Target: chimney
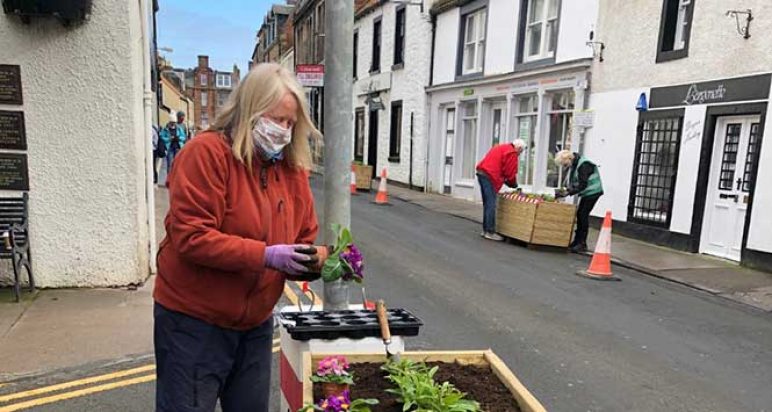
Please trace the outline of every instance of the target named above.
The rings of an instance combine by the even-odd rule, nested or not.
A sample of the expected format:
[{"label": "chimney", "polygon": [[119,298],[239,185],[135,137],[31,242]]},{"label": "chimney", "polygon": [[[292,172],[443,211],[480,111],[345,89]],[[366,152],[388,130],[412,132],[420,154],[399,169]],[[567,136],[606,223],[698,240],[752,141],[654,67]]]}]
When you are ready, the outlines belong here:
[{"label": "chimney", "polygon": [[238,85],[240,80],[240,70],[236,64],[234,64],[232,74],[232,81],[233,85]]},{"label": "chimney", "polygon": [[201,69],[205,69],[209,67],[209,60],[208,56],[204,55],[199,55],[198,58],[198,67]]}]

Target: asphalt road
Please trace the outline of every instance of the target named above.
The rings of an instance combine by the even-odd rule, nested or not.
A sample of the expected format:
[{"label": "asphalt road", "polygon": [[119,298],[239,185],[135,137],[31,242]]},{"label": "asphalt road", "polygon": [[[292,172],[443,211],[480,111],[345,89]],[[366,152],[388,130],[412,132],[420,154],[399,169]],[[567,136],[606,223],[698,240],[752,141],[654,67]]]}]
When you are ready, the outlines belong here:
[{"label": "asphalt road", "polygon": [[[393,206],[380,207],[370,203],[370,196],[361,195],[353,198],[353,232],[365,255],[368,298],[384,298],[390,307],[407,307],[426,322],[419,336],[407,341],[408,349],[493,349],[550,411],[772,411],[772,319],[771,315],[717,297],[620,268],[614,270],[623,282],[597,282],[573,275],[576,270],[587,266],[587,258],[561,253],[530,250],[517,245],[489,242],[479,237],[480,228],[474,223],[392,199]],[[151,411],[153,403],[153,383],[149,382],[31,409],[37,411]],[[359,298],[352,289],[352,301]]]}]

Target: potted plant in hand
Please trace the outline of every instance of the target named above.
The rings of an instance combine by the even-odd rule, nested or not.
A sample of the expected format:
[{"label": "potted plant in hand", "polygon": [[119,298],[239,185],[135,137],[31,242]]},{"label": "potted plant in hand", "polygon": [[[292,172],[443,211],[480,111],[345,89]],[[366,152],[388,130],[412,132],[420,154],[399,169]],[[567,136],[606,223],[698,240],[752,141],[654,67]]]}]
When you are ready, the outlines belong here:
[{"label": "potted plant in hand", "polygon": [[329,356],[320,361],[315,374],[311,376],[311,381],[315,383],[320,383],[322,387],[322,392],[325,397],[336,396],[340,395],[349,390],[350,386],[354,384],[353,378],[353,374],[349,372],[349,365],[345,357],[341,356]]},{"label": "potted plant in hand", "polygon": [[351,232],[338,224],[333,224],[332,229],[336,234],[336,242],[321,271],[321,276],[324,283],[324,310],[348,310],[349,301],[348,284],[352,281],[359,283],[363,281],[364,262],[362,254],[354,244]]}]

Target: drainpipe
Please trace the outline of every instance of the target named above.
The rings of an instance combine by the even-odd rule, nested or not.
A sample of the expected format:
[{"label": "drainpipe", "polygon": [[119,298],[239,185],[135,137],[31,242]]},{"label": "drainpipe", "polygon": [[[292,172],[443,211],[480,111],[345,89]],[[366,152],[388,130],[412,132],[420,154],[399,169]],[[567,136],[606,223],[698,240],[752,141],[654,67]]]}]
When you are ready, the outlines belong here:
[{"label": "drainpipe", "polygon": [[411,111],[410,122],[410,139],[409,170],[409,189],[413,190],[413,159],[414,137],[414,112]]},{"label": "drainpipe", "polygon": [[433,84],[433,72],[434,66],[435,48],[436,34],[437,16],[432,14],[431,19],[431,28],[432,32],[431,45],[430,60],[430,64],[429,85],[432,86]]},{"label": "drainpipe", "polygon": [[145,128],[144,133],[145,163],[145,168],[146,176],[145,183],[147,206],[147,220],[148,230],[149,252],[148,260],[150,273],[153,274],[157,272],[155,256],[157,252],[156,239],[155,214],[155,202],[153,178],[153,172],[154,162],[152,146],[152,101],[153,97],[151,72],[150,45],[150,30],[148,26],[148,18],[152,12],[149,2],[153,0],[139,0],[141,17],[140,18],[142,38],[143,56],[143,84],[144,88],[143,95],[144,121]]}]

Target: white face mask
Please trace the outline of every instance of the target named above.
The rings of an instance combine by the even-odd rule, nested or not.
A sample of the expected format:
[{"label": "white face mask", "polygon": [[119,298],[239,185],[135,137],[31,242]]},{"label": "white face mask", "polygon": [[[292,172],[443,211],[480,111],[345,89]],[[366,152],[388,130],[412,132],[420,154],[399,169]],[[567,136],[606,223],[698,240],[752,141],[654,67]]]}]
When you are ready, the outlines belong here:
[{"label": "white face mask", "polygon": [[264,152],[268,158],[273,159],[281,158],[282,149],[292,141],[292,128],[285,128],[277,124],[271,120],[264,117],[260,117],[253,128],[252,135],[255,142]]}]

